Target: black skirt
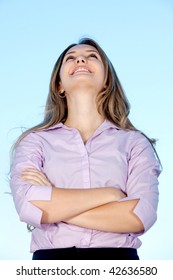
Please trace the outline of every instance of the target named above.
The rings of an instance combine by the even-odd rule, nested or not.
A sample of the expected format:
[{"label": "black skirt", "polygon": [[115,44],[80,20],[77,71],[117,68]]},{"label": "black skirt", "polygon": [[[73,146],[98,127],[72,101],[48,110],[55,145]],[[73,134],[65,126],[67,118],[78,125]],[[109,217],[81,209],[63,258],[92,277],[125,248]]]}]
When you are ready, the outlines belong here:
[{"label": "black skirt", "polygon": [[137,255],[137,250],[133,248],[81,248],[72,247],[68,248],[48,249],[46,249],[38,250],[33,253],[33,257],[32,260],[139,260],[138,253]]}]

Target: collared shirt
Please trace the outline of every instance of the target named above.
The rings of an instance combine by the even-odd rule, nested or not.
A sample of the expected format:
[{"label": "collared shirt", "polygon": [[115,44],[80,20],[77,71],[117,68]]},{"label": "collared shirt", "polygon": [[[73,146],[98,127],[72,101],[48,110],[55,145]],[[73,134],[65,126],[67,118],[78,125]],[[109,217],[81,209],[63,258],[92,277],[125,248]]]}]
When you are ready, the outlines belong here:
[{"label": "collared shirt", "polygon": [[64,188],[82,188],[115,187],[120,189],[128,195],[123,200],[139,199],[134,211],[144,225],[144,232],[148,230],[154,223],[157,217],[158,194],[158,177],[160,173],[160,165],[155,156],[152,146],[146,137],[141,133],[137,131],[126,131],[105,120],[96,130],[92,136],[84,143],[78,130],[73,128],[69,128],[62,123],[40,131],[34,131],[27,135],[17,146],[11,167],[11,187],[15,205],[21,221],[27,222],[36,228],[32,231],[31,252],[42,249],[72,247],[75,246],[80,248],[97,247],[124,247],[139,248],[141,244],[138,234],[131,233],[125,234],[99,231],[80,227],[61,222],[50,224],[41,224],[42,211],[30,202],[32,200],[51,200],[52,186],[39,186],[28,184],[20,179],[21,172],[27,168],[36,168],[45,173],[54,186]]}]

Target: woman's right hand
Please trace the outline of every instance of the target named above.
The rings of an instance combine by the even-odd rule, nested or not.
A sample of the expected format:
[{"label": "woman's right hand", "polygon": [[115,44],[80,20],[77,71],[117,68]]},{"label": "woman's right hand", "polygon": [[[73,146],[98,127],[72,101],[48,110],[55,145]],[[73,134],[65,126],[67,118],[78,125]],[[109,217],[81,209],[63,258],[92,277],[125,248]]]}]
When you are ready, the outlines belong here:
[{"label": "woman's right hand", "polygon": [[45,186],[52,186],[52,184],[43,172],[39,171],[38,169],[32,168],[28,168],[23,171],[21,175],[21,179],[26,181],[26,182],[34,185]]}]

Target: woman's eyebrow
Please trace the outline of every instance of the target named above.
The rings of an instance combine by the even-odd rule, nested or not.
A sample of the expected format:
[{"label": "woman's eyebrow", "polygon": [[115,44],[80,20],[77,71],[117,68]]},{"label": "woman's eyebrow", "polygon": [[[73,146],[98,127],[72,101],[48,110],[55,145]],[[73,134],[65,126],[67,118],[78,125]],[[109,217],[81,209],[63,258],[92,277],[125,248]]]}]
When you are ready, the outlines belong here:
[{"label": "woman's eyebrow", "polygon": [[[89,52],[94,52],[98,54],[99,54],[97,50],[96,50],[89,49],[84,51]],[[75,51],[72,51],[68,52],[64,55],[66,56],[70,54],[73,54],[77,52]]]},{"label": "woman's eyebrow", "polygon": [[66,52],[65,56],[70,54],[75,53],[75,51],[71,51],[67,53]]},{"label": "woman's eyebrow", "polygon": [[86,50],[86,52],[94,52],[98,53],[98,51],[96,50]]}]

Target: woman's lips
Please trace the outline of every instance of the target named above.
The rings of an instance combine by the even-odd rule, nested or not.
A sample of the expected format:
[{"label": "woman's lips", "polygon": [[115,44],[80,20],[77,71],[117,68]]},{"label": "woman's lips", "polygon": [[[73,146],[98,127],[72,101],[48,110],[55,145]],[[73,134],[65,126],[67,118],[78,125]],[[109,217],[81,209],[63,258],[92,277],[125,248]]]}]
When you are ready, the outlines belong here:
[{"label": "woman's lips", "polygon": [[77,67],[73,70],[72,75],[80,72],[91,73],[91,71],[86,67],[81,66]]}]

